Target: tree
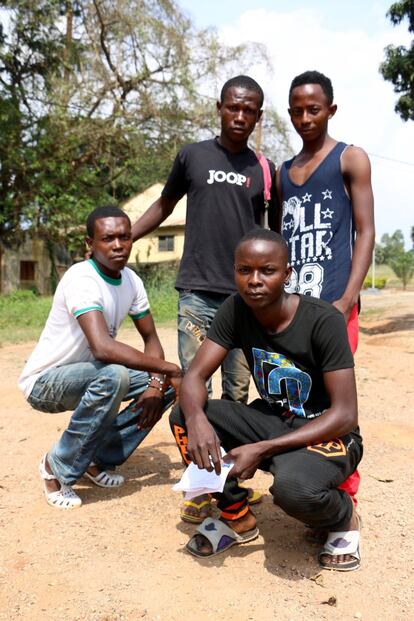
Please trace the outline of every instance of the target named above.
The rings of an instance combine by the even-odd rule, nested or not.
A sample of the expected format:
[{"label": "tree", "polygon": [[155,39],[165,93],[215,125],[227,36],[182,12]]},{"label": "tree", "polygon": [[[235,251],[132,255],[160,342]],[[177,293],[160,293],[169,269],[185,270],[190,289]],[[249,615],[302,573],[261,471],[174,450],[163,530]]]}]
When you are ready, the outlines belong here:
[{"label": "tree", "polygon": [[[395,110],[401,117],[405,121],[409,120],[414,120],[414,40],[409,47],[388,45],[385,49],[386,60],[380,66],[380,70],[385,80],[392,82],[396,93],[401,94],[395,106]],[[408,18],[409,24],[408,28],[410,32],[414,32],[414,0],[402,0],[391,5],[387,15],[394,25],[400,24],[405,18]]]},{"label": "tree", "polygon": [[414,253],[410,251],[406,251],[408,252],[403,252],[389,260],[389,264],[398,278],[402,281],[404,291],[405,289],[414,274]]},{"label": "tree", "polygon": [[389,264],[392,259],[404,253],[404,237],[402,231],[398,229],[391,236],[387,233],[382,236],[381,240],[381,244],[376,244],[375,251],[376,262],[379,264]]},{"label": "tree", "polygon": [[[258,45],[222,46],[213,30],[197,30],[173,0],[9,0],[0,2],[3,24],[0,34],[0,231],[3,243],[18,244],[27,231],[51,242],[65,241],[73,251],[79,243],[79,225],[83,224],[86,215],[97,203],[111,200],[122,201],[153,183],[164,179],[174,154],[182,144],[212,133],[217,123],[212,95],[228,76],[242,71],[258,60],[267,62],[265,50]],[[287,129],[275,111],[271,111],[273,134],[281,137],[281,144],[288,150]]]},{"label": "tree", "polygon": [[402,281],[404,291],[414,273],[414,251],[405,251],[404,244],[404,239],[402,231],[398,229],[391,235],[387,233],[382,236],[381,240],[381,244],[376,244],[375,251],[376,260],[378,264],[386,264],[392,269],[398,278]]}]

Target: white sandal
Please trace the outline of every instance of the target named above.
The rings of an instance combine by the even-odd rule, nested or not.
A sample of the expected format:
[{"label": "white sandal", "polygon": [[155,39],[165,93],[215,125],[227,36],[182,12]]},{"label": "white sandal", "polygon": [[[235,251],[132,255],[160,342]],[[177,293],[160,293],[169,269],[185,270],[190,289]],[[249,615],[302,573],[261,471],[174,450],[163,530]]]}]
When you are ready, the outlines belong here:
[{"label": "white sandal", "polygon": [[[48,504],[57,508],[66,509],[72,509],[80,507],[82,503],[81,499],[73,490],[70,486],[63,484],[59,482],[61,486],[59,490],[51,492],[50,493],[44,483],[44,491],[46,498]],[[39,472],[41,477],[44,481],[49,480],[57,480],[55,476],[46,471],[45,462],[47,454],[45,454],[39,464]]]},{"label": "white sandal", "polygon": [[[107,488],[113,488],[122,486],[125,482],[125,478],[121,475],[113,473],[109,473],[105,471],[101,471],[97,476],[93,476],[85,470],[84,476],[91,480],[94,484],[100,487]],[[95,462],[91,462],[89,466],[96,466]]]}]

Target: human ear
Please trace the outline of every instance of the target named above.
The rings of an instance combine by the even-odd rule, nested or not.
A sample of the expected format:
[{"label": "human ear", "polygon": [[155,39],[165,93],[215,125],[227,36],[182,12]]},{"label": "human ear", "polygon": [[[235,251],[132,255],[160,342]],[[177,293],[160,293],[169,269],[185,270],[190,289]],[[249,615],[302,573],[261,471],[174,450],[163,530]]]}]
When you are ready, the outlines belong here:
[{"label": "human ear", "polygon": [[337,110],[337,105],[335,104],[331,104],[333,105],[329,106],[329,119],[331,119],[335,114]]},{"label": "human ear", "polygon": [[290,284],[290,280],[292,272],[292,267],[289,265],[288,265],[285,272],[285,277],[284,282],[285,286],[288,286]]}]

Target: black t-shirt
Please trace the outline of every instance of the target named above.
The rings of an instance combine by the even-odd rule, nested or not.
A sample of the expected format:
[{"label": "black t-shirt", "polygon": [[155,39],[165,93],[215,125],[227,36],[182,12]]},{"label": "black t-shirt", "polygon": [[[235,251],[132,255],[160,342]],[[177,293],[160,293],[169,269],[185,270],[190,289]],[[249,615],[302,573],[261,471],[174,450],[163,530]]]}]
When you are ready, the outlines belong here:
[{"label": "black t-shirt", "polygon": [[[234,250],[241,237],[254,228],[260,226],[264,205],[263,193],[264,189],[263,172],[254,152],[248,148],[237,154],[231,153],[225,149],[214,139],[188,145],[181,149],[176,158],[162,195],[169,198],[179,199],[187,193],[187,209],[184,250],[176,283],[178,289],[189,289],[228,294],[235,292],[233,268],[234,262]],[[269,221],[273,229],[275,225],[275,204],[272,200],[269,212]],[[269,161],[272,180],[274,179],[274,165]]]},{"label": "black t-shirt", "polygon": [[353,368],[354,362],[349,346],[344,317],[336,308],[321,300],[301,295],[298,307],[292,320],[286,329],[277,334],[269,333],[255,318],[252,311],[244,302],[240,296],[236,294],[228,298],[217,311],[207,336],[211,340],[228,349],[239,347],[243,349],[260,396],[275,408],[278,413],[289,412],[299,417],[312,418],[321,414],[330,406],[329,398],[324,386],[323,373],[348,368]]}]

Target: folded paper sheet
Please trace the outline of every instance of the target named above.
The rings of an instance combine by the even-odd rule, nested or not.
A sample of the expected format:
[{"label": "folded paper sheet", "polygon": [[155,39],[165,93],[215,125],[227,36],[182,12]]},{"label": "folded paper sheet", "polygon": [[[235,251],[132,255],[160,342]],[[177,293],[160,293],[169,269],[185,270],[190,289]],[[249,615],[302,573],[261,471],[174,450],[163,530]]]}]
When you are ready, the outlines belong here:
[{"label": "folded paper sheet", "polygon": [[[199,469],[197,465],[193,463],[189,465],[183,474],[181,480],[172,487],[173,491],[185,492],[185,499],[190,499],[203,494],[218,492],[222,492],[228,475],[233,465],[233,462],[226,463],[222,462],[220,475],[217,475],[214,470],[211,473],[204,469]],[[221,447],[222,457],[227,453]]]}]

